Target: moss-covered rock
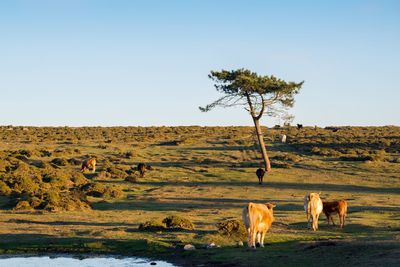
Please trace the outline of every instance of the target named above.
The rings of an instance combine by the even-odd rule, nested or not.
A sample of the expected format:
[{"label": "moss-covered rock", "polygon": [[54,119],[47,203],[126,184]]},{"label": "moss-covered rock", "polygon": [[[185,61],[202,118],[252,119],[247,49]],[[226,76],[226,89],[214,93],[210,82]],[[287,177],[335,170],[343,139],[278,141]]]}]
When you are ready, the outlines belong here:
[{"label": "moss-covered rock", "polygon": [[247,232],[244,225],[242,221],[231,219],[233,220],[226,220],[222,221],[217,224],[218,232],[221,235],[240,240],[246,240],[247,236]]},{"label": "moss-covered rock", "polygon": [[107,199],[116,198],[121,198],[125,196],[124,192],[119,188],[117,187],[112,187],[104,185],[100,183],[89,183],[82,186],[81,190],[87,194],[85,195],[96,197],[102,197]]},{"label": "moss-covered rock", "polygon": [[159,231],[166,230],[166,225],[162,222],[158,220],[150,220],[152,221],[147,221],[144,223],[142,223],[140,224],[138,229],[144,231]]},{"label": "moss-covered rock", "polygon": [[187,230],[194,230],[194,226],[192,222],[188,219],[179,216],[173,215],[167,217],[162,221],[166,226],[168,228],[178,229]]}]

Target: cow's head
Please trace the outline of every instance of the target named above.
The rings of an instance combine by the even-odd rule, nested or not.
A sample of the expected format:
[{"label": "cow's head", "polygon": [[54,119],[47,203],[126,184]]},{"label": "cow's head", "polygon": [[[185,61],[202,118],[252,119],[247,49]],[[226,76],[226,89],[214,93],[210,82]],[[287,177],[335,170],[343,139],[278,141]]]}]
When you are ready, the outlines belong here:
[{"label": "cow's head", "polygon": [[272,211],[273,209],[274,207],[275,209],[276,205],[271,203],[267,203],[264,205],[266,205],[268,209]]},{"label": "cow's head", "polygon": [[145,168],[148,170],[153,170],[153,169],[150,165],[146,165]]}]

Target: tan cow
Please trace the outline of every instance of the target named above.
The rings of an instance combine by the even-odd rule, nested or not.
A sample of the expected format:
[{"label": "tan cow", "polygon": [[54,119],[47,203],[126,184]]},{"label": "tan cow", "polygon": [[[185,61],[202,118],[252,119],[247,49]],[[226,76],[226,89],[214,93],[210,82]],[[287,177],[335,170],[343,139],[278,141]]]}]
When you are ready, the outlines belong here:
[{"label": "tan cow", "polygon": [[340,201],[324,202],[323,203],[323,211],[326,216],[328,221],[328,226],[330,222],[331,219],[333,225],[335,225],[332,215],[337,213],[339,216],[340,223],[340,227],[343,228],[345,222],[345,218],[347,214],[347,202],[344,200],[338,200]]},{"label": "tan cow", "polygon": [[270,203],[262,204],[250,203],[242,210],[242,218],[245,226],[248,232],[248,246],[255,249],[256,247],[256,237],[257,239],[257,244],[264,248],[264,239],[266,234],[270,228],[274,220],[273,209],[276,205]]},{"label": "tan cow", "polygon": [[307,215],[308,225],[309,229],[310,227],[310,221],[312,218],[312,228],[315,232],[318,228],[318,220],[321,213],[323,209],[323,204],[318,193],[310,193],[305,196],[304,201],[304,208]]},{"label": "tan cow", "polygon": [[96,170],[96,162],[97,164],[96,158],[92,158],[94,157],[91,158],[82,162],[81,171],[83,172],[87,169],[92,171],[94,174]]}]

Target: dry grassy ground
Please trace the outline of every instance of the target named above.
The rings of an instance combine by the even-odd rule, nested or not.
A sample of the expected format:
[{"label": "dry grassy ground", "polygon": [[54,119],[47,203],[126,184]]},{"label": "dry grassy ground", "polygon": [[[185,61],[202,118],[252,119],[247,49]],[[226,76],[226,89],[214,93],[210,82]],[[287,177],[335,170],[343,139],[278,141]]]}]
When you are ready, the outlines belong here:
[{"label": "dry grassy ground", "polygon": [[[88,180],[122,189],[125,194],[122,198],[87,197],[93,210],[52,212],[40,209],[18,210],[12,205],[21,195],[0,195],[0,253],[39,252],[83,252],[125,254],[172,260],[182,265],[251,266],[281,265],[364,266],[398,266],[400,259],[400,127],[345,127],[336,132],[319,128],[264,129],[273,169],[264,179],[264,185],[258,185],[255,173],[261,162],[252,127],[182,127],[48,128],[0,127],[0,148],[4,156],[20,150],[29,151],[29,162],[50,162],[55,158],[82,160],[93,154],[98,157],[98,174],[84,174]],[[235,248],[237,239],[219,235],[215,224],[226,219],[241,219],[241,210],[248,201],[276,203],[275,214],[276,220],[266,238],[266,248],[250,251],[245,247]],[[303,209],[303,198],[306,192],[321,192],[321,197],[328,200],[347,199],[350,206],[345,229],[328,226],[324,214],[320,218],[320,228],[316,233],[306,229],[306,216]],[[186,217],[194,223],[195,230],[145,232],[138,230],[139,224],[149,220],[161,219],[171,214]],[[128,172],[140,162],[147,162],[155,168],[142,178]],[[79,166],[69,163],[58,167],[79,174]],[[189,243],[194,244],[198,249],[194,251],[183,251],[182,246]],[[288,141],[285,145],[278,141],[281,133],[288,135]],[[204,245],[214,242],[221,248],[205,249]],[[115,169],[105,175],[105,163]],[[124,181],[127,176],[136,178],[136,182]]]}]

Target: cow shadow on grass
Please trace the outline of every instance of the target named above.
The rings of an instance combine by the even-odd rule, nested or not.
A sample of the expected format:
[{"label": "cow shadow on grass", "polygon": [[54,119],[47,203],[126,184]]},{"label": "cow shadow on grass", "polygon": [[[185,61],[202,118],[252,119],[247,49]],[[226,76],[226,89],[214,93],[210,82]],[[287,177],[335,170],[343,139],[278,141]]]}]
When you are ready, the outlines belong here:
[{"label": "cow shadow on grass", "polygon": [[[384,226],[386,227],[379,227],[361,224],[355,223],[345,223],[344,229],[339,227],[339,219],[335,217],[335,225],[329,224],[329,226],[325,217],[321,218],[318,223],[318,228],[317,232],[320,231],[328,231],[338,233],[349,234],[353,234],[357,235],[364,234],[378,235],[383,232],[399,232],[400,228],[390,227]],[[288,229],[299,230],[303,230],[313,232],[312,229],[309,229],[306,219],[301,222],[292,223],[288,224]]]}]

